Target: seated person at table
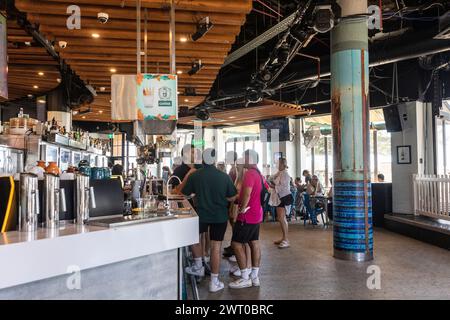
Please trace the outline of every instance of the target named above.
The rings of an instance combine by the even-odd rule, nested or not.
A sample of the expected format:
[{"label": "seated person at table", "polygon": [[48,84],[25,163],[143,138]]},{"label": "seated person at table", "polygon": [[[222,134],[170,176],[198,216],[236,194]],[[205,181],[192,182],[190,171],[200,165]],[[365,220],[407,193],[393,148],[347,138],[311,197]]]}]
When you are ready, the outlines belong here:
[{"label": "seated person at table", "polygon": [[302,183],[302,179],[300,177],[296,177],[295,180],[295,186],[297,190],[295,202],[295,208],[297,215],[301,215],[300,214],[303,204],[303,197],[302,193],[305,191],[306,187],[307,186]]},{"label": "seated person at table", "polygon": [[301,192],[305,191],[306,187],[306,185],[302,183],[302,181],[301,177],[296,177],[295,180],[295,187],[297,188],[297,192],[298,192],[302,193]]},{"label": "seated person at table", "polygon": [[[307,185],[306,190],[307,194],[314,197],[317,196],[323,196],[324,190],[321,184],[317,175],[313,175],[311,178],[311,182]],[[321,201],[317,201],[314,199],[308,198],[310,199],[309,204],[305,204],[311,218],[313,226],[318,224],[317,217],[317,210],[319,210],[323,209],[323,204]]]},{"label": "seated person at table", "polygon": [[306,189],[306,191],[309,195],[314,196],[322,196],[323,194],[323,188],[321,184],[317,175],[313,175],[311,179],[311,181],[308,185]]}]

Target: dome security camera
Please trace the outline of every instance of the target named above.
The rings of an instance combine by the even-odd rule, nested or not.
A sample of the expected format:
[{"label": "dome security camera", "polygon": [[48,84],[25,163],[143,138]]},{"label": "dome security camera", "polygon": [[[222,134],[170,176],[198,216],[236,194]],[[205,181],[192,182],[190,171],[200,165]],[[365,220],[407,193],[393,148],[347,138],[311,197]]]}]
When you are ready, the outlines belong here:
[{"label": "dome security camera", "polygon": [[97,16],[98,21],[103,24],[107,23],[108,19],[109,19],[109,15],[108,14],[103,12],[99,12]]},{"label": "dome security camera", "polygon": [[58,43],[60,48],[65,49],[67,46],[67,42],[65,41],[59,41]]}]

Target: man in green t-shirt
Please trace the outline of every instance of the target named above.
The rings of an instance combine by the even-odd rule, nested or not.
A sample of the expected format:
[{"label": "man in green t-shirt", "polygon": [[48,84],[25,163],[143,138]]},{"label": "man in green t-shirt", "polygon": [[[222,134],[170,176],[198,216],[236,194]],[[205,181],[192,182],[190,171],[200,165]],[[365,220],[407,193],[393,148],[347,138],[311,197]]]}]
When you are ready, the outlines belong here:
[{"label": "man in green t-shirt", "polygon": [[[218,280],[218,276],[220,268],[221,253],[221,246],[227,227],[229,202],[234,201],[237,195],[237,191],[230,177],[225,173],[219,170],[215,167],[216,153],[214,149],[206,149],[203,153],[203,167],[192,174],[188,179],[182,191],[183,195],[188,195],[195,194],[196,206],[197,213],[199,217],[199,230],[200,234],[209,231],[211,243],[211,280],[209,286],[210,292],[216,292],[224,288],[224,284]],[[203,277],[205,272],[202,261],[202,247],[200,243],[192,246],[192,251],[195,263],[192,267],[187,267],[185,271],[190,274]]]}]

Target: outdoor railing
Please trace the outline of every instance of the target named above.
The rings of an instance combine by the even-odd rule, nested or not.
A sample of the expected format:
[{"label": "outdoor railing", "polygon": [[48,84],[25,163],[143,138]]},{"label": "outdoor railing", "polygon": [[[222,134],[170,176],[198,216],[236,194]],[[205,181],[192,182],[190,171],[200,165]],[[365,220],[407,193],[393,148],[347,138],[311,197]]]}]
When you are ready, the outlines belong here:
[{"label": "outdoor railing", "polygon": [[427,216],[440,219],[450,220],[450,175],[413,175],[414,185],[414,200],[415,214]]}]

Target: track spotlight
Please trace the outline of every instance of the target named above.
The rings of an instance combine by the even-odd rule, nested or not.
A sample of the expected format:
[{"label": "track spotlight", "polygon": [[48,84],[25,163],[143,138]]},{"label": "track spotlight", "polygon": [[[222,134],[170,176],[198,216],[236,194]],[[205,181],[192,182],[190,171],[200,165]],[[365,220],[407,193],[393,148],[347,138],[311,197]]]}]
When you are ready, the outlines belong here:
[{"label": "track spotlight", "polygon": [[265,82],[269,82],[272,78],[273,77],[272,73],[268,70],[263,70],[265,71],[262,71],[260,75],[261,79]]},{"label": "track spotlight", "polygon": [[313,26],[314,30],[320,33],[325,33],[331,30],[334,26],[334,16],[333,12],[332,7],[331,5],[318,5],[315,9],[313,14],[314,16],[314,24]]},{"label": "track spotlight", "polygon": [[214,25],[210,21],[209,17],[205,17],[198,23],[197,27],[197,31],[193,34],[191,35],[191,39],[194,41],[196,41],[203,37]]},{"label": "track spotlight", "polygon": [[195,61],[192,63],[192,67],[191,70],[188,71],[188,74],[191,76],[195,74],[199,71],[200,71],[203,66],[201,60],[197,60],[199,61]]},{"label": "track spotlight", "polygon": [[259,90],[253,88],[249,88],[247,91],[246,96],[246,106],[247,106],[251,103],[257,103],[263,100],[263,93]]},{"label": "track spotlight", "polygon": [[202,121],[206,121],[210,119],[210,115],[209,111],[205,108],[199,108],[201,109],[197,109],[195,112],[196,117]]},{"label": "track spotlight", "polygon": [[196,89],[193,87],[187,87],[186,86],[184,95],[187,96],[196,96]]}]

